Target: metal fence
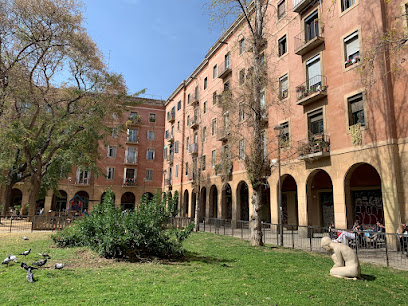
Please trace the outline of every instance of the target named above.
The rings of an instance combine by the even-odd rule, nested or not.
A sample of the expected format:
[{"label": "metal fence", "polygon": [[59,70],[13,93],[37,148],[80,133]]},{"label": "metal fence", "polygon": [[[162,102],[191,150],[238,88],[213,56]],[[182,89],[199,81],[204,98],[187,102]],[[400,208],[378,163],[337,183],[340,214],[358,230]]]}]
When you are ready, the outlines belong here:
[{"label": "metal fence", "polygon": [[[408,235],[403,235],[368,232],[355,233],[353,239],[347,239],[347,244],[355,250],[361,260],[372,263],[381,265],[394,267],[408,270]],[[321,238],[325,237],[329,237],[333,239],[337,238],[339,233],[347,230],[336,229],[330,232],[327,228],[316,227],[312,226],[282,225],[282,237],[281,235],[280,224],[262,223],[262,240],[264,244],[280,245],[282,240],[284,247],[309,251],[327,253],[321,246]],[[240,238],[246,240],[250,239],[249,221],[237,221],[225,219],[208,219],[199,223],[199,230],[212,233]],[[173,218],[171,222],[174,226],[183,227],[189,223],[194,222],[194,218]]]},{"label": "metal fence", "polygon": [[0,232],[24,232],[38,230],[46,230],[51,231],[60,230],[69,225],[76,220],[82,218],[81,216],[56,216],[36,215],[34,216],[0,216]]}]

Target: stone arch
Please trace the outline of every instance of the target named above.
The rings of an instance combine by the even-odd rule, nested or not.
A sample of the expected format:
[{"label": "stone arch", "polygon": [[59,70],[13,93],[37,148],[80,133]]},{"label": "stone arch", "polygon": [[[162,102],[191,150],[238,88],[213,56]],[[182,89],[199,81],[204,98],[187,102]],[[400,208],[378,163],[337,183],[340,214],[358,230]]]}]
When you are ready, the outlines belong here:
[{"label": "stone arch", "polygon": [[54,193],[53,196],[51,207],[51,210],[58,212],[62,212],[66,211],[68,198],[68,193],[63,190],[58,190],[59,194]]},{"label": "stone arch", "polygon": [[142,195],[142,199],[145,199],[149,202],[153,199],[154,195],[150,192],[146,192]]},{"label": "stone arch", "polygon": [[306,183],[307,193],[307,203],[308,225],[312,226],[327,227],[334,222],[334,211],[333,190],[333,186],[332,181],[328,173],[321,169],[317,169],[310,173]]},{"label": "stone arch", "polygon": [[[103,192],[101,196],[100,200],[101,204],[103,202],[106,195],[106,192]],[[116,197],[114,193],[113,194],[113,203],[115,203],[115,197]]]},{"label": "stone arch", "polygon": [[125,192],[121,197],[121,210],[134,210],[135,208],[136,199],[135,195],[131,192]]},{"label": "stone arch", "polygon": [[245,221],[249,221],[249,192],[248,185],[245,181],[241,181],[238,183],[237,190],[237,209],[239,216],[239,220]]},{"label": "stone arch", "polygon": [[298,226],[298,211],[297,188],[297,184],[293,176],[288,174],[286,174],[281,177],[282,205],[282,224],[287,225],[291,225]]},{"label": "stone arch", "polygon": [[262,201],[261,220],[264,222],[270,223],[271,221],[271,215],[270,196],[270,187],[268,183],[266,183],[263,188],[262,191]]},{"label": "stone arch", "polygon": [[359,220],[364,225],[374,225],[377,219],[382,223],[384,223],[384,211],[381,186],[382,184],[382,180],[377,170],[371,165],[367,163],[358,163],[351,166],[346,173],[345,178],[345,190],[347,223],[347,227],[351,228],[355,220]]},{"label": "stone arch", "polygon": [[207,199],[207,194],[206,187],[204,187],[201,189],[200,204],[200,215],[199,215],[201,220],[206,218]]},{"label": "stone arch", "polygon": [[218,218],[218,191],[216,186],[214,185],[212,185],[210,189],[209,204],[209,218]]},{"label": "stone arch", "polygon": [[14,207],[22,204],[22,199],[23,195],[21,190],[17,188],[13,188],[11,192],[10,207]]},{"label": "stone arch", "polygon": [[183,217],[187,217],[189,212],[189,193],[187,189],[186,189],[184,193],[183,199],[182,216]]},{"label": "stone arch", "polygon": [[232,218],[232,191],[231,186],[227,183],[223,185],[222,190],[222,200],[221,206],[222,204],[222,210],[223,214],[222,218],[225,219],[231,220]]}]

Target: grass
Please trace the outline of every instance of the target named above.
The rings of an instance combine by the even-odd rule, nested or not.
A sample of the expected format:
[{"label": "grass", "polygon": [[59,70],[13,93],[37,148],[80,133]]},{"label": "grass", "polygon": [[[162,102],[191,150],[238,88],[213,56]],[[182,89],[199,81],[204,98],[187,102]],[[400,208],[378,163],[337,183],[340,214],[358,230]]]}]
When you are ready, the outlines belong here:
[{"label": "grass", "polygon": [[[35,254],[48,251],[52,258],[43,269],[33,272],[37,281],[33,285],[25,280],[26,271],[17,265],[0,266],[0,305],[46,304],[51,305],[139,304],[148,305],[164,304],[169,305],[295,305],[320,304],[377,305],[408,305],[408,272],[373,266],[366,264],[361,266],[364,279],[355,281],[339,279],[328,276],[332,263],[330,256],[271,247],[251,247],[247,242],[234,238],[205,233],[195,233],[186,241],[185,246],[188,252],[186,258],[180,261],[153,261],[145,263],[131,263],[103,259],[84,248],[61,249],[54,247],[48,233],[31,233],[26,235],[31,239],[26,242],[20,238],[22,234],[0,234],[0,260],[4,259],[10,253],[17,254],[31,247],[33,252],[26,258],[18,256],[19,260],[30,264],[40,257]],[[50,269],[57,262],[63,262],[68,265],[62,271]]]}]

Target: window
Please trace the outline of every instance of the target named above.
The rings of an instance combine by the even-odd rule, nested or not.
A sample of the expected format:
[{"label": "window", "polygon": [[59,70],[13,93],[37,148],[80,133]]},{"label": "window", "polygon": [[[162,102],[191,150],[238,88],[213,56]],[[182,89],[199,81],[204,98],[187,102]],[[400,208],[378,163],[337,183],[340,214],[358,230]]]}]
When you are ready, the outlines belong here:
[{"label": "window", "polygon": [[197,85],[195,88],[194,96],[195,100],[198,100],[199,98],[199,89]]},{"label": "window", "polygon": [[265,114],[266,108],[266,96],[265,89],[262,89],[260,93],[260,103],[261,109]]},{"label": "window", "polygon": [[240,55],[245,52],[245,38],[242,38],[239,42],[239,53]]},{"label": "window", "polygon": [[205,114],[207,111],[207,102],[206,100],[203,104],[203,113]]},{"label": "window", "polygon": [[182,100],[178,101],[177,106],[177,110],[178,112],[181,108],[181,101]]},{"label": "window", "polygon": [[129,118],[129,119],[133,120],[131,119],[137,119],[139,116],[138,112],[131,112]]},{"label": "window", "polygon": [[125,162],[131,164],[136,164],[137,162],[137,158],[138,154],[136,148],[132,147],[128,147],[125,154],[126,157]]},{"label": "window", "polygon": [[282,18],[285,15],[286,11],[286,5],[285,0],[280,1],[277,5],[277,11],[278,19]]},{"label": "window", "polygon": [[230,55],[231,54],[227,53],[224,58],[225,60],[225,64],[224,62],[225,66],[225,69],[229,69],[230,67]]},{"label": "window", "polygon": [[324,131],[323,110],[322,109],[318,109],[318,110],[312,112],[308,114],[308,127],[309,135],[312,136],[319,135],[324,135]]},{"label": "window", "polygon": [[202,138],[204,143],[206,140],[207,135],[206,128],[206,127],[203,127],[202,134]]},{"label": "window", "polygon": [[239,85],[243,85],[245,81],[245,69],[241,69],[243,70],[240,70],[239,75]]},{"label": "window", "polygon": [[187,96],[187,103],[190,104],[191,100],[191,96],[189,93]]},{"label": "window", "polygon": [[155,153],[154,149],[147,149],[146,154],[146,159],[150,160],[154,160],[155,158]]},{"label": "window", "polygon": [[349,118],[349,126],[351,126],[357,124],[361,124],[361,126],[365,126],[365,118],[363,100],[363,95],[364,94],[360,93],[358,94],[353,96],[347,99],[348,104]]},{"label": "window", "polygon": [[280,99],[284,99],[288,97],[288,91],[289,93],[288,85],[289,87],[288,79],[288,75],[286,74],[280,78],[279,79],[279,97]]},{"label": "window", "polygon": [[188,150],[189,146],[189,142],[190,138],[188,136],[186,139],[186,150]]},{"label": "window", "polygon": [[280,124],[280,125],[282,128],[282,130],[280,130],[280,136],[279,141],[280,147],[288,147],[289,145],[289,122],[287,121],[285,122]]},{"label": "window", "polygon": [[[138,142],[138,130],[136,129],[127,129],[127,142],[135,143]],[[166,134],[166,139],[167,137],[167,132]]]},{"label": "window", "polygon": [[167,147],[169,146],[166,145],[163,150],[163,158],[164,160],[167,156]]},{"label": "window", "polygon": [[239,108],[239,121],[244,121],[245,119],[245,105],[244,103],[240,103]]},{"label": "window", "polygon": [[218,76],[218,74],[217,65],[214,65],[213,68],[213,79],[217,78]]},{"label": "window", "polygon": [[116,147],[114,146],[108,146],[107,151],[107,157],[112,157],[110,158],[116,157]]},{"label": "window", "polygon": [[168,139],[169,137],[169,132],[167,129],[165,132],[165,139]]},{"label": "window", "polygon": [[190,126],[190,115],[188,115],[187,118],[187,125]]},{"label": "window", "polygon": [[153,141],[155,138],[155,132],[153,131],[148,131],[147,134],[148,141],[149,140]]},{"label": "window", "polygon": [[224,85],[224,91],[229,91],[230,89],[230,82],[225,82]]},{"label": "window", "polygon": [[145,176],[146,181],[153,181],[153,169],[146,169],[146,178]]},{"label": "window", "polygon": [[245,158],[245,140],[243,139],[242,138],[239,142],[239,158],[240,160],[244,160]]},{"label": "window", "polygon": [[229,112],[225,112],[227,113],[224,113],[224,128],[225,132],[229,132],[230,124]]},{"label": "window", "polygon": [[211,155],[211,164],[212,168],[214,168],[216,163],[216,150],[212,150]]},{"label": "window", "polygon": [[179,141],[176,141],[174,147],[174,151],[175,153],[179,153]]},{"label": "window", "polygon": [[136,184],[136,179],[137,173],[136,169],[125,168],[125,171],[124,184],[128,186],[135,186]]},{"label": "window", "polygon": [[341,10],[342,12],[348,9],[355,4],[356,4],[356,0],[341,0]]},{"label": "window", "polygon": [[156,122],[156,114],[154,113],[150,113],[149,116],[149,122],[152,123]]},{"label": "window", "polygon": [[213,104],[216,104],[217,102],[217,92],[215,92],[217,91],[213,92],[212,98]]},{"label": "window", "polygon": [[319,36],[319,25],[318,16],[318,12],[317,10],[310,15],[310,16],[305,19],[305,43],[306,43],[318,36]]},{"label": "window", "polygon": [[360,50],[359,42],[359,38],[358,31],[355,31],[355,32],[348,36],[344,39],[344,44],[345,64],[345,68],[351,66],[360,61],[360,57],[359,48]]},{"label": "window", "polygon": [[208,85],[208,81],[207,77],[204,78],[204,82],[203,86],[204,90],[206,90]]},{"label": "window", "polygon": [[188,175],[188,162],[186,162],[185,165],[185,175]]},{"label": "window", "polygon": [[86,170],[83,170],[79,168],[77,170],[76,183],[79,184],[89,184],[90,182],[90,172]]},{"label": "window", "polygon": [[307,84],[307,89],[309,92],[312,91],[316,91],[322,84],[321,68],[320,55],[318,55],[306,61]]},{"label": "window", "polygon": [[113,138],[117,138],[118,134],[118,128],[117,127],[113,127],[112,130],[112,136]]},{"label": "window", "polygon": [[215,133],[216,135],[217,125],[216,119],[213,119],[212,122],[212,130],[211,132],[214,137]]},{"label": "window", "polygon": [[107,170],[106,179],[109,180],[113,180],[114,178],[114,172],[115,168],[111,167],[108,167]]},{"label": "window", "polygon": [[180,121],[178,121],[177,124],[177,130],[180,131]]},{"label": "window", "polygon": [[175,176],[177,179],[179,171],[179,166],[177,163],[175,170],[176,169]]},{"label": "window", "polygon": [[279,56],[282,56],[287,53],[287,40],[286,35],[284,36],[278,40]]}]

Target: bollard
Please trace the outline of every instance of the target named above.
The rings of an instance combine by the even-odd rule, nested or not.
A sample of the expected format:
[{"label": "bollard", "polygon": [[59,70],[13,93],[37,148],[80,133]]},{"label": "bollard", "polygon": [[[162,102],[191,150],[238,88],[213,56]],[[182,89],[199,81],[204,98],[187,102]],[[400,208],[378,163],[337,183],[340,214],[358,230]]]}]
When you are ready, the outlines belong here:
[{"label": "bollard", "polygon": [[11,233],[12,229],[12,224],[13,218],[11,215],[10,222],[10,226],[9,230]]}]

